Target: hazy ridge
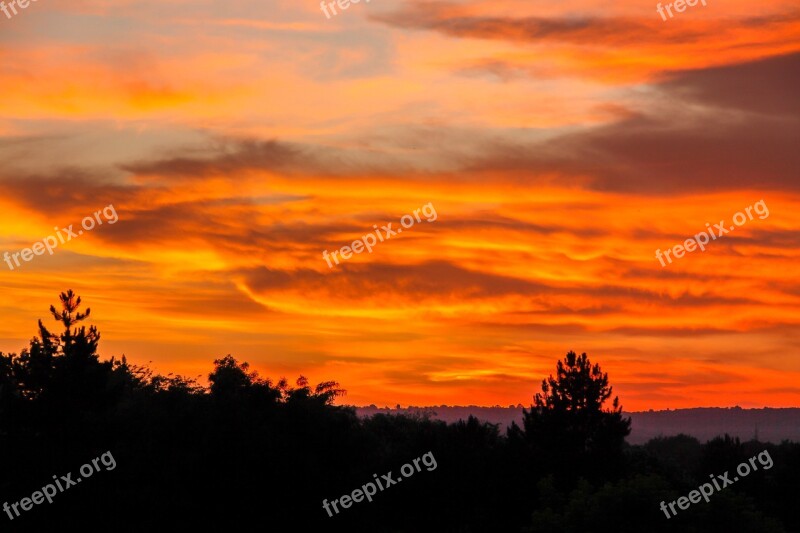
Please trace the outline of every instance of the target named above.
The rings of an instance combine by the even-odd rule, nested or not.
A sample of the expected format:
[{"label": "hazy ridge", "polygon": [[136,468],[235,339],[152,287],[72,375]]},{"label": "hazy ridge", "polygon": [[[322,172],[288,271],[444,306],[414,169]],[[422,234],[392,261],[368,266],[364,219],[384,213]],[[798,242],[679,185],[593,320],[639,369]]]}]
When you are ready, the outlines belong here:
[{"label": "hazy ridge", "polygon": [[[625,412],[632,420],[632,431],[627,441],[633,444],[640,444],[660,435],[667,436],[681,433],[693,436],[703,442],[726,433],[746,441],[753,439],[757,435],[759,441],[778,443],[784,440],[800,442],[800,408],[776,408],[744,409],[739,407],[727,408],[715,408],[711,407],[655,411]],[[473,415],[480,420],[500,425],[501,429],[510,425],[512,421],[521,421],[523,405],[505,407],[457,406],[443,406],[396,408],[379,408],[373,405],[356,408],[359,416],[369,416],[379,413],[429,413],[432,417],[450,423]]]}]

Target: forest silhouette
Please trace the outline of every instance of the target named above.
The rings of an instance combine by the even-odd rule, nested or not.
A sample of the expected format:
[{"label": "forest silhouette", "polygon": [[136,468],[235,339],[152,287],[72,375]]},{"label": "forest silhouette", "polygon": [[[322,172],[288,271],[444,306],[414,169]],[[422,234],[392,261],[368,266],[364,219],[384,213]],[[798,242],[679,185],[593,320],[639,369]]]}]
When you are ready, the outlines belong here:
[{"label": "forest silhouette", "polygon": [[[54,333],[40,319],[37,334],[19,354],[0,354],[0,450],[4,459],[0,479],[0,502],[15,502],[50,482],[54,475],[76,470],[88,459],[110,449],[118,466],[11,520],[1,513],[5,531],[51,532],[67,527],[83,531],[227,531],[255,527],[266,530],[390,533],[411,532],[530,532],[577,533],[606,532],[798,532],[800,524],[796,506],[800,476],[800,444],[745,442],[724,435],[705,444],[685,435],[656,438],[639,447],[625,443],[630,427],[606,374],[584,354],[567,353],[524,411],[521,422],[504,431],[473,417],[450,425],[424,414],[357,417],[355,408],[334,404],[346,392],[333,380],[312,387],[302,375],[293,385],[285,379],[272,382],[229,354],[212,362],[207,387],[180,375],[160,375],[121,358],[101,359],[97,352],[101,333],[87,323],[91,313],[72,290],[59,294],[59,307],[51,306],[50,315],[62,331]],[[340,497],[387,471],[399,472],[401,465],[429,451],[435,455],[438,467],[331,518],[322,508],[322,500]],[[731,470],[766,448],[774,460],[774,469],[759,471],[668,520],[659,508],[660,501],[673,501],[708,480],[709,476]]]}]

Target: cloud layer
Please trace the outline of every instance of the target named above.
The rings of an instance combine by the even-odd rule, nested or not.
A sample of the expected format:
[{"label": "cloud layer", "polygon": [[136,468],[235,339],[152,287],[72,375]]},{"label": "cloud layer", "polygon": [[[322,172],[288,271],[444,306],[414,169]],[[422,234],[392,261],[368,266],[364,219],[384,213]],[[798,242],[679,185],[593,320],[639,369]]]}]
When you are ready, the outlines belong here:
[{"label": "cloud layer", "polygon": [[[594,4],[578,0],[546,6],[516,1],[378,4],[362,3],[328,21],[316,6],[243,0],[226,4],[171,2],[39,3],[3,26],[2,41],[14,50],[0,68],[0,159],[1,251],[16,252],[112,203],[120,218],[14,270],[0,270],[3,292],[0,349],[19,351],[60,290],[73,287],[90,304],[103,336],[102,349],[167,372],[204,375],[213,359],[231,352],[268,376],[303,374],[342,382],[355,404],[524,404],[567,350],[585,351],[605,367],[626,409],[729,405],[796,405],[800,365],[791,358],[800,344],[800,279],[796,273],[800,228],[800,100],[800,19],[790,2],[744,3],[690,9],[667,23],[637,3]],[[683,241],[763,199],[770,216],[754,220],[663,268],[654,255]],[[430,202],[439,214],[330,269],[322,257]]]}]

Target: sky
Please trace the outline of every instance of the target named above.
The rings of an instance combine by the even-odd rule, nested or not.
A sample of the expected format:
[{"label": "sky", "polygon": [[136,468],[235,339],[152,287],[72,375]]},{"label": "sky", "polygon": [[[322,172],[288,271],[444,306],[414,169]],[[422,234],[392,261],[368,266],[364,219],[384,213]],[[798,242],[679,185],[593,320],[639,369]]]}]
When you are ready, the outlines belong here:
[{"label": "sky", "polygon": [[[76,234],[86,216],[105,222],[41,254],[0,262],[0,350],[18,352],[27,345],[61,291],[71,288],[83,297],[101,334],[100,354],[204,380],[216,359],[230,353],[266,376],[338,381],[349,392],[342,402],[355,405],[526,405],[566,351],[585,352],[606,371],[625,410],[715,406],[800,406],[800,149],[800,9],[794,0],[708,1],[661,18],[655,2],[497,0],[465,2],[363,1],[327,14],[313,0],[36,0],[0,22],[0,253],[18,253],[72,225]],[[670,262],[656,256],[719,223],[729,232]],[[323,257],[376,230],[386,239],[338,264]],[[400,219],[424,208],[421,220],[400,227]]]}]

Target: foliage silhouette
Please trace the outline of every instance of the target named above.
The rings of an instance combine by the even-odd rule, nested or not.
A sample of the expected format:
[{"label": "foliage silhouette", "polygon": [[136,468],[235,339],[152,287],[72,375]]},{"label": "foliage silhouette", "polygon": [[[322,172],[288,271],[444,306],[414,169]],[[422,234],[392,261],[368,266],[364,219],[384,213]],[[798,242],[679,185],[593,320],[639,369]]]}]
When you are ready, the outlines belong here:
[{"label": "foliage silhouette", "polygon": [[[683,437],[658,439],[643,446],[629,446],[623,441],[630,429],[616,398],[606,407],[613,394],[606,375],[583,354],[568,353],[523,415],[522,427],[515,424],[506,432],[472,417],[450,425],[429,416],[377,415],[360,420],[353,408],[333,403],[346,392],[333,380],[313,386],[301,375],[292,387],[284,377],[273,383],[230,355],[214,360],[207,387],[188,377],[156,374],[146,367],[129,364],[125,357],[101,360],[97,353],[100,336],[95,327],[82,325],[91,315],[80,311],[81,299],[70,290],[60,295],[60,309],[49,309],[64,332],[52,334],[40,320],[38,334],[20,354],[0,354],[0,448],[7,460],[0,481],[0,501],[18,502],[59,475],[76,471],[87,459],[112,450],[118,467],[60,495],[53,504],[37,505],[7,524],[11,531],[49,533],[70,522],[83,531],[140,532],[144,530],[209,531],[261,527],[298,531],[483,533],[518,532],[736,531],[766,533],[800,530],[794,505],[800,473],[800,445],[785,442],[779,446],[721,438],[705,444]],[[686,493],[713,474],[728,470],[768,446],[776,466],[716,494],[710,504],[698,505],[667,522],[658,507],[659,501]],[[430,451],[435,455],[439,468],[422,472],[330,518],[322,508],[322,499],[333,500],[390,471],[397,475],[401,466]]]},{"label": "foliage silhouette", "polygon": [[624,439],[630,432],[630,419],[622,418],[622,409],[616,396],[613,400],[611,409],[604,409],[605,404],[612,394],[607,374],[602,372],[599,365],[592,365],[585,353],[578,356],[572,350],[557,364],[556,375],[542,381],[541,392],[536,394],[530,410],[523,409],[523,428],[513,422],[508,435],[519,447],[522,443],[531,455],[544,465],[543,474],[554,474],[557,482],[564,486],[572,486],[580,475],[596,482],[602,479],[613,479],[622,472]]}]

